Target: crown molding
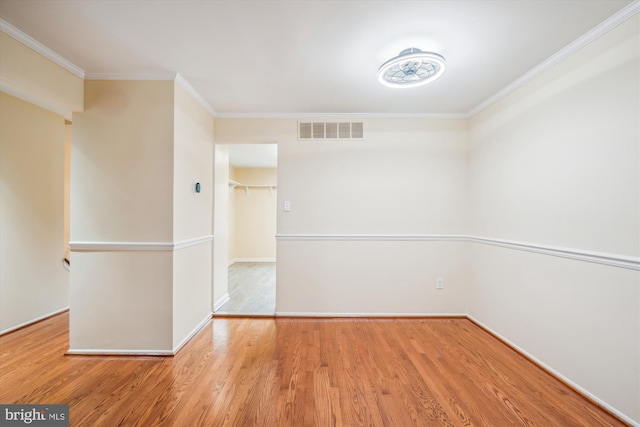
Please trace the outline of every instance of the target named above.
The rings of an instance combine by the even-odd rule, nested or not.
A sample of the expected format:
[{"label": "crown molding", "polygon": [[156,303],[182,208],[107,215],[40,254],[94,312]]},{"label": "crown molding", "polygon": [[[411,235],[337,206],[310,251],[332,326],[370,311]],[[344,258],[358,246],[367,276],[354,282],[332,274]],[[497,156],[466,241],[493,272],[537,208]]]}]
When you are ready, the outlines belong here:
[{"label": "crown molding", "polygon": [[48,59],[75,75],[83,79],[85,78],[85,71],[41,43],[37,41],[9,23],[2,19],[0,19],[0,30]]},{"label": "crown molding", "polygon": [[465,115],[470,118],[474,116],[513,92],[578,51],[587,45],[630,18],[640,11],[640,0],[636,0],[624,8],[548,58],[544,61],[496,93],[488,98],[472,109]]},{"label": "crown molding", "polygon": [[201,106],[213,117],[217,117],[217,113],[212,107],[180,73],[165,73],[88,73],[86,76],[86,80],[107,80],[154,81],[173,81],[181,87]]},{"label": "crown molding", "polygon": [[368,119],[397,119],[395,120],[408,119],[465,119],[471,117],[465,113],[217,113],[214,117],[224,119],[285,119],[308,120],[317,120],[321,117],[325,122],[328,119],[334,119],[348,121]]},{"label": "crown molding", "polygon": [[189,95],[193,97],[196,102],[201,106],[213,117],[217,117],[217,113],[213,108],[196,90],[180,73],[175,73],[175,82],[186,91]]},{"label": "crown molding", "polygon": [[180,73],[87,73],[82,69],[64,58],[4,20],[0,18],[0,30],[77,76],[87,80],[173,80],[189,93],[205,110],[215,118],[232,119],[314,119],[320,117],[329,117],[342,120],[367,119],[469,119],[513,92],[614,28],[640,12],[640,0],[636,0],[619,11],[505,87],[465,113],[218,113],[212,107],[191,85]]},{"label": "crown molding", "polygon": [[135,80],[133,81],[142,80],[140,81],[150,80],[171,81],[176,79],[176,73],[160,72],[162,73],[87,73],[85,79],[88,80]]},{"label": "crown molding", "polygon": [[635,15],[640,11],[640,0],[636,0],[545,60],[529,71],[493,95],[486,99],[466,113],[217,113],[214,117],[224,119],[295,119],[299,120],[324,118],[328,117],[343,120],[374,119],[469,119],[518,89],[606,33]]}]

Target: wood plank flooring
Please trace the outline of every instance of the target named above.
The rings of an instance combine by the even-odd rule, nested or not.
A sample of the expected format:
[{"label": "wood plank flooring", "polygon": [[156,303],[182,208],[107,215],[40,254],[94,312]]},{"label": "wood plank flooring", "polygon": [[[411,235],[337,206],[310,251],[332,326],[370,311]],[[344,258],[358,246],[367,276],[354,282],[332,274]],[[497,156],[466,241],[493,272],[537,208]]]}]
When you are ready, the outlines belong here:
[{"label": "wood plank flooring", "polygon": [[219,309],[215,314],[249,314],[272,315],[275,313],[275,296],[276,264],[273,262],[237,262],[229,267],[228,278],[228,289],[230,300]]},{"label": "wood plank flooring", "polygon": [[619,426],[623,424],[587,401],[466,319],[353,319],[215,318],[174,357],[130,357],[64,356],[68,346],[68,312],[0,338],[0,403],[69,403],[71,426],[392,426],[397,427],[420,426]]}]

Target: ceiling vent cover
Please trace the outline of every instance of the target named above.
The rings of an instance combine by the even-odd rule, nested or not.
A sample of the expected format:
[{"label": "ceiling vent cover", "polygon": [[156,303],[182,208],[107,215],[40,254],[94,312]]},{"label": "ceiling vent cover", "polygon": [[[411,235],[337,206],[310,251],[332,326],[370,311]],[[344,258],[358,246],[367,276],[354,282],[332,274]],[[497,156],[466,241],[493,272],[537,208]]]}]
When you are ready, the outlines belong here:
[{"label": "ceiling vent cover", "polygon": [[298,140],[328,140],[351,139],[363,139],[363,122],[298,122]]}]

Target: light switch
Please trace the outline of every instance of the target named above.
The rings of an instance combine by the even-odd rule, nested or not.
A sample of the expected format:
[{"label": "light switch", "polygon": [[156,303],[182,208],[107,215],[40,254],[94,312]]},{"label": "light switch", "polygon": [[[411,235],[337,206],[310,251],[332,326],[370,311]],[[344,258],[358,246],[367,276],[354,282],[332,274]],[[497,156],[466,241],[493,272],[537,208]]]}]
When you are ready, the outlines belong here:
[{"label": "light switch", "polygon": [[289,201],[284,201],[284,211],[286,212],[290,212],[291,210],[291,202]]}]

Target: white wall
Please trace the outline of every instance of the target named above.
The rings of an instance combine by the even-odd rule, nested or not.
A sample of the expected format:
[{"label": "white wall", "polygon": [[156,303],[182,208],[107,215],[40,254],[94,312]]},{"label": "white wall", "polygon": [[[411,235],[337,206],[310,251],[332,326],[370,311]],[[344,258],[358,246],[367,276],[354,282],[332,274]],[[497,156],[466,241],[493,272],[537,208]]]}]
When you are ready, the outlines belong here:
[{"label": "white wall", "polygon": [[[455,242],[408,241],[355,241],[341,239],[322,241],[307,240],[295,241],[278,241],[276,308],[279,314],[321,315],[416,315],[420,316],[438,314],[465,315],[468,290],[467,243]],[[436,276],[445,278],[445,290],[435,290]]]},{"label": "white wall", "polygon": [[[173,272],[172,251],[140,251],[130,247],[129,242],[156,243],[173,242],[174,136],[174,81],[85,81],[85,112],[74,115],[72,135],[71,178],[71,240],[72,244],[70,294],[70,351],[150,351],[171,352],[173,347],[172,332],[172,294]],[[89,246],[89,251],[77,251],[78,242]]]},{"label": "white wall", "polygon": [[467,132],[466,123],[461,120],[365,120],[365,141],[307,142],[296,140],[296,121],[290,121],[288,137],[280,143],[278,177],[282,186],[279,193],[280,208],[284,200],[292,201],[292,212],[278,216],[278,233],[345,233],[352,234],[367,233],[384,234],[388,233],[433,234],[465,233],[467,229],[467,186],[466,153]]},{"label": "white wall", "polygon": [[68,307],[68,272],[61,266],[64,255],[64,221],[63,208],[64,186],[64,118],[1,92],[0,102],[0,331],[6,331]]},{"label": "white wall", "polygon": [[[70,352],[146,352],[166,354],[176,350],[210,317],[212,307],[213,119],[177,81],[87,81],[85,111],[75,116],[73,129],[71,233],[72,249]],[[200,181],[202,192],[194,195],[194,181]]]},{"label": "white wall", "polygon": [[228,272],[229,250],[229,150],[225,145],[216,144],[214,150],[214,216],[213,221],[214,233],[213,264],[213,303],[214,311],[228,299]]},{"label": "white wall", "polygon": [[[262,120],[217,119],[216,139],[233,142],[279,142],[278,275],[277,313],[308,314],[466,313],[625,419],[640,421],[640,274],[635,270],[478,243],[443,240],[468,235],[512,241],[587,254],[611,255],[613,259],[636,259],[640,254],[640,164],[638,20],[634,17],[470,120],[365,120],[365,141],[316,142],[296,141],[296,120]],[[436,277],[445,277],[445,289],[437,292],[432,285]],[[292,202],[292,211],[286,214],[281,207],[286,199]]]},{"label": "white wall", "polygon": [[[179,242],[194,239],[211,237],[213,233],[213,139],[214,125],[213,118],[180,85],[176,84],[174,98],[173,229],[173,242]],[[196,245],[175,251],[173,259],[173,348],[178,347],[205,319],[210,318],[212,311],[212,255],[213,241],[209,239]],[[194,180],[201,183],[201,192],[196,195],[193,191]]]},{"label": "white wall", "polygon": [[[640,206],[639,50],[638,17],[621,25],[473,119],[471,126],[470,186],[473,235],[619,256],[637,257],[640,253]],[[577,385],[632,419],[640,422],[640,273],[634,270],[482,245],[473,245],[471,260],[471,295],[469,309],[471,315]]]},{"label": "white wall", "polygon": [[176,350],[200,327],[204,325],[210,318],[213,311],[212,304],[212,247],[213,241],[178,250],[173,253],[173,329],[172,349]]},{"label": "white wall", "polygon": [[70,240],[70,194],[71,172],[71,144],[72,126],[70,122],[65,122],[64,156],[64,201],[63,199],[64,206],[64,251],[64,256],[68,261],[70,258],[70,250],[68,244]]},{"label": "white wall", "polygon": [[71,241],[171,242],[173,237],[173,189],[174,81],[85,81],[85,112],[74,115],[72,134]]},{"label": "white wall", "polygon": [[40,107],[69,119],[72,112],[83,111],[83,79],[65,69],[19,41],[0,31],[0,52],[2,52],[2,61],[0,61],[0,73],[3,91]]},{"label": "white wall", "polygon": [[[361,235],[433,235],[464,234],[467,229],[466,125],[463,121],[365,120],[365,140],[361,142],[301,142],[290,137],[279,145],[279,207],[286,199],[292,202],[292,212],[278,214],[278,234]],[[441,241],[415,242],[353,242],[347,238],[340,241],[313,241],[279,240],[278,245],[278,287],[276,307],[278,312],[406,314],[453,314],[466,312],[467,258],[463,249]],[[445,277],[445,290],[435,290],[435,277]]]},{"label": "white wall", "polygon": [[0,333],[9,331],[66,308],[69,304],[68,289],[69,275],[62,267],[64,252],[64,169],[65,117],[70,117],[72,111],[80,111],[83,107],[83,83],[81,79],[5,33],[0,32],[0,78],[2,90],[0,105]]},{"label": "white wall", "polygon": [[172,282],[173,272],[172,253],[168,251],[73,251],[72,258],[70,293],[70,324],[69,339],[70,353],[143,353],[159,353],[170,354],[173,348],[172,335]]},{"label": "white wall", "polygon": [[[434,241],[391,241],[363,242],[357,240],[383,235],[446,235],[467,233],[467,124],[461,120],[365,120],[365,141],[297,141],[296,120],[249,120],[217,119],[216,124],[216,139],[220,141],[267,142],[278,141],[278,224],[277,261],[278,287],[276,308],[278,313],[399,314],[441,314],[466,312],[467,260],[465,244],[459,243],[458,249],[452,251],[452,244],[437,237]],[[445,290],[435,291],[435,278],[445,276]],[[291,201],[292,211],[284,214],[282,206],[285,200]]]},{"label": "white wall", "polygon": [[[233,264],[238,256],[238,248],[239,246],[237,240],[236,233],[239,227],[237,224],[236,213],[235,215],[236,207],[236,199],[237,195],[233,188],[234,187],[229,188],[228,211],[228,249],[229,265]],[[236,176],[236,167],[230,164],[229,167],[229,179],[232,180],[237,181]]]},{"label": "white wall", "polygon": [[[297,142],[295,120],[217,120],[215,135],[218,142],[279,142],[278,311],[333,314],[438,313],[466,312],[630,420],[640,421],[640,296],[638,271],[471,243],[446,241],[449,235],[469,234],[632,257],[640,255],[640,187],[638,109],[638,20],[636,16],[468,122],[461,120],[365,120],[365,142]],[[174,82],[87,82],[87,114],[74,117],[74,146],[72,161],[72,241],[166,241],[200,235],[206,229],[177,206],[193,201],[180,191],[190,171],[191,144],[173,148]],[[63,182],[39,173],[63,166],[55,152],[42,165],[8,142],[25,133],[29,143],[43,142],[43,134],[56,135],[61,112],[82,110],[82,83],[1,33],[3,59],[0,70],[7,91],[58,112],[55,116],[3,94],[1,119],[2,234],[0,331],[64,306],[65,292],[50,260],[58,264],[63,245],[49,236],[62,234],[62,205],[51,214],[38,203],[64,198],[38,193],[43,183]],[[182,317],[192,291],[183,281],[195,277],[195,293],[201,296],[207,275],[201,267],[210,254],[195,247],[175,252],[79,252],[73,254],[71,348],[172,349],[197,319]],[[14,286],[15,266],[27,278],[21,259],[44,258],[34,283],[47,283],[47,289],[35,289],[37,298]],[[216,265],[228,259],[225,220],[218,212],[226,203],[216,199]],[[228,154],[216,148],[216,197],[227,198]],[[7,188],[30,186],[33,178],[39,187],[30,193],[42,199],[21,199]],[[213,298],[226,294],[226,268],[217,268]],[[38,168],[27,177],[10,171],[26,159]],[[434,277],[445,277],[445,290],[434,290]],[[282,201],[292,201],[292,212],[284,214]],[[16,261],[8,257],[23,250],[29,254]],[[387,240],[388,235],[417,240]],[[42,73],[24,75],[25,67]],[[25,218],[30,226],[14,226]],[[37,230],[38,245],[30,245]],[[198,207],[197,218],[207,215]]]},{"label": "white wall", "polygon": [[262,185],[274,187],[250,187],[247,192],[245,187],[238,186],[229,191],[230,195],[229,204],[229,257],[231,262],[240,260],[275,261],[276,257],[276,243],[277,179],[277,168],[232,168],[234,181],[248,185]]}]

